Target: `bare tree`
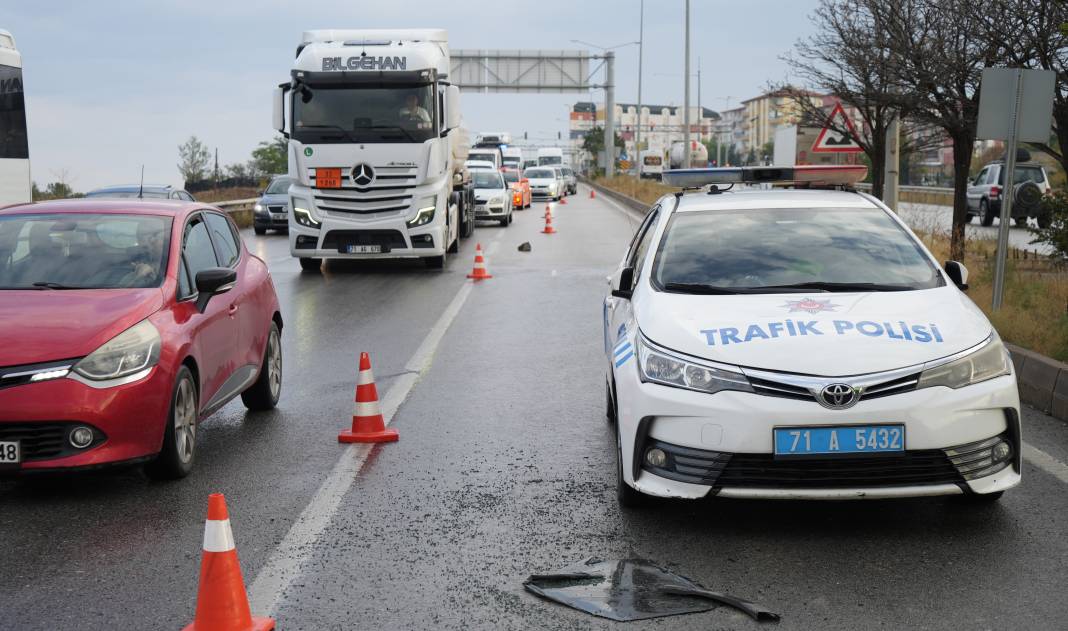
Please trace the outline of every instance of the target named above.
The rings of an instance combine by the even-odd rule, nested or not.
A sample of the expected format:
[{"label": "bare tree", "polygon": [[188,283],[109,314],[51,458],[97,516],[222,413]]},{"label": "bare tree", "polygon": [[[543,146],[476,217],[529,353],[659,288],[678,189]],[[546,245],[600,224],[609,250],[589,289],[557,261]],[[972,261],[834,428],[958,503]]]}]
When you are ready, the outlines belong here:
[{"label": "bare tree", "polygon": [[194,136],[190,136],[188,140],[178,147],[180,161],[177,167],[186,182],[193,182],[205,179],[211,160],[211,155],[206,145]]},{"label": "bare tree", "polygon": [[913,119],[942,129],[953,144],[954,182],[954,199],[950,257],[960,260],[964,258],[967,211],[966,194],[977,124],[981,72],[983,68],[1005,63],[1004,52],[991,36],[984,22],[976,19],[977,10],[990,10],[990,3],[974,3],[970,0],[903,0],[896,2],[865,0],[874,18],[886,32],[891,62],[905,107]]}]

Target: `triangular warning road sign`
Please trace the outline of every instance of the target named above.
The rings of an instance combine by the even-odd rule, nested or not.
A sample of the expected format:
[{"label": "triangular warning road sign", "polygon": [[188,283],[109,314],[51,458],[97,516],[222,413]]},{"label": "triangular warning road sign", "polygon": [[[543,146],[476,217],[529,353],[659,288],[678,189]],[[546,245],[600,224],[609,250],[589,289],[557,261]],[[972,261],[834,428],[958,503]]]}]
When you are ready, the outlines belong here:
[{"label": "triangular warning road sign", "polygon": [[[827,125],[822,130],[811,148],[812,152],[835,152],[854,153],[864,151],[855,141],[856,132],[851,120],[846,115],[840,101],[838,102],[829,117]],[[837,126],[849,129],[850,135],[843,134],[830,128],[836,118],[840,118]]]}]

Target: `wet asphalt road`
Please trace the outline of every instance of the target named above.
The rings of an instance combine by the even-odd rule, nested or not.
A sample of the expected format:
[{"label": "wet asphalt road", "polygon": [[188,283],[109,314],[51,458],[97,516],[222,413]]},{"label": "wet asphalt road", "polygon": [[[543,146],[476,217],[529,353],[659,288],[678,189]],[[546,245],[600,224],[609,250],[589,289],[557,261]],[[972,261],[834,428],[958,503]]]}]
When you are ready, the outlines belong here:
[{"label": "wet asphalt road", "polygon": [[[207,493],[226,492],[247,585],[251,585],[343,453],[335,434],[349,422],[358,352],[371,352],[380,394],[399,383],[407,363],[465,283],[476,239],[489,248],[491,280],[473,287],[422,376],[391,422],[402,434],[398,443],[375,448],[313,543],[294,552],[304,567],[282,593],[276,613],[280,629],[467,629],[606,628],[618,626],[526,595],[520,583],[531,573],[550,571],[589,556],[643,556],[715,589],[764,603],[783,614],[782,629],[1063,628],[1068,615],[1068,486],[1026,462],[1025,483],[994,506],[974,507],[946,499],[831,503],[717,501],[659,503],[643,511],[620,511],[615,502],[611,430],[604,420],[600,308],[606,281],[637,221],[583,192],[555,210],[556,236],[541,235],[543,205],[518,213],[512,227],[482,226],[440,273],[414,263],[330,265],[324,275],[301,274],[280,234],[245,239],[270,264],[283,308],[285,373],[282,402],[275,413],[248,415],[237,401],[212,417],[201,427],[197,470],[179,483],[152,483],[135,470],[0,482],[0,629],[176,629],[192,621]],[[634,629],[751,629],[760,626],[725,607],[712,612],[627,624]],[[1025,438],[1061,462],[1068,462],[1068,425],[1026,409]],[[515,251],[523,240],[533,244],[530,254]]]}]

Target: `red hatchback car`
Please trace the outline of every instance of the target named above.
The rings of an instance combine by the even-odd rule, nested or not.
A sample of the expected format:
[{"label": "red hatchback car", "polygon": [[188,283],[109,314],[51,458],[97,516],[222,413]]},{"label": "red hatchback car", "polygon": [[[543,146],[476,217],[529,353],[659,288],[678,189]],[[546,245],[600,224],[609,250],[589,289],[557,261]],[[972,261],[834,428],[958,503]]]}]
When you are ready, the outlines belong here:
[{"label": "red hatchback car", "polygon": [[18,471],[85,468],[108,464],[146,462],[146,471],[155,478],[179,478],[189,473],[195,459],[197,423],[240,394],[249,410],[273,409],[280,395],[282,370],[280,338],[282,323],[276,293],[265,262],[247,252],[232,221],[218,209],[198,203],[110,199],[106,200],[66,200],[15,206],[0,210],[0,470]]}]

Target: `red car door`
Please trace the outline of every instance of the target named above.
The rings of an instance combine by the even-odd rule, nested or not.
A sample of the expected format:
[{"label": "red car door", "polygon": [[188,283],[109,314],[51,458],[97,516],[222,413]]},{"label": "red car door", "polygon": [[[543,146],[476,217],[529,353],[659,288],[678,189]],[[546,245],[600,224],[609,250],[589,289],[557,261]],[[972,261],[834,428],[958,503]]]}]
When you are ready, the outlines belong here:
[{"label": "red car door", "polygon": [[[194,329],[191,336],[194,355],[199,367],[201,386],[199,405],[202,411],[218,397],[226,393],[220,391],[240,363],[236,359],[238,344],[236,333],[240,327],[236,325],[236,307],[233,300],[236,292],[232,290],[212,297],[203,313],[193,315],[189,323]],[[205,219],[205,213],[198,213],[189,219],[184,230],[182,250],[190,281],[195,291],[196,274],[203,270],[220,266],[209,232],[209,226]]]}]

